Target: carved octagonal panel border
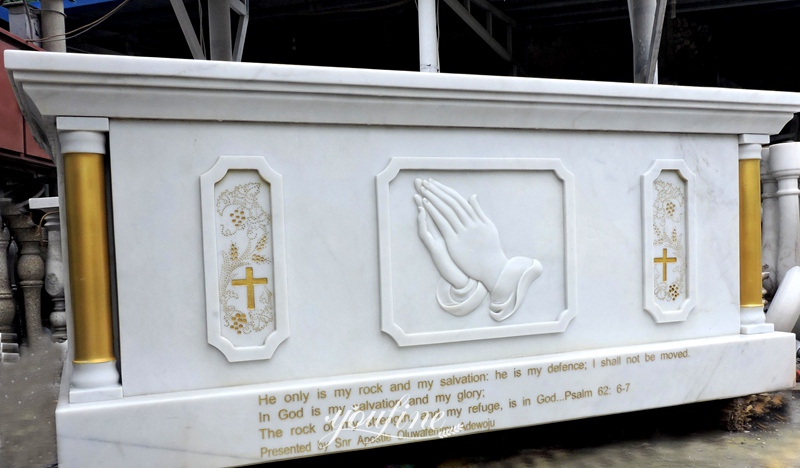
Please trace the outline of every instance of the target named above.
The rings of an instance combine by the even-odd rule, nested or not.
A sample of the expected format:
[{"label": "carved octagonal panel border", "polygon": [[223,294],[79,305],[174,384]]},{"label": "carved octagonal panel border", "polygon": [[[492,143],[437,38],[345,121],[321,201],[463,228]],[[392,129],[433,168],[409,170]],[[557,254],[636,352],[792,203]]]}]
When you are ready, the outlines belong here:
[{"label": "carved octagonal panel border", "polygon": [[222,156],[210,170],[201,176],[201,195],[204,249],[207,327],[208,343],[219,349],[230,362],[269,359],[277,348],[289,335],[286,281],[282,186],[282,177],[270,167],[262,156]]},{"label": "carved octagonal panel border", "polygon": [[684,321],[695,305],[697,277],[696,270],[697,265],[694,236],[696,231],[695,176],[683,160],[660,159],[655,161],[642,176],[643,248],[644,257],[643,274],[643,298],[644,308],[657,323],[664,323]]},{"label": "carved octagonal panel border", "polygon": [[576,272],[574,178],[559,159],[529,158],[393,158],[384,171],[376,176],[380,255],[381,328],[401,346],[421,345],[563,332],[576,314]]}]

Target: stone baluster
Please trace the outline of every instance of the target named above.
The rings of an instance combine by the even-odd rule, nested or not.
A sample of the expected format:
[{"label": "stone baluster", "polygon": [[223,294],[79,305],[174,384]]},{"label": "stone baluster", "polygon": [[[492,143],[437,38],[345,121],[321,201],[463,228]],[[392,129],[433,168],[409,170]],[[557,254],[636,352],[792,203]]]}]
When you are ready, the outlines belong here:
[{"label": "stone baluster", "polygon": [[[2,225],[2,217],[0,217],[0,362],[6,362],[15,361],[19,359],[17,339],[13,329],[13,322],[15,314],[15,306],[12,293],[9,275],[7,255],[11,237],[8,229]],[[0,204],[4,201],[9,201],[6,199],[0,199]]]},{"label": "stone baluster", "polygon": [[66,320],[62,254],[61,235],[61,225],[59,215],[59,205],[57,197],[30,199],[30,208],[45,211],[43,222],[47,235],[47,251],[45,265],[44,289],[52,297],[53,309],[49,317],[53,341],[62,342],[67,339],[66,328]]},{"label": "stone baluster", "polygon": [[56,120],[63,162],[64,200],[63,209],[66,222],[65,238],[67,243],[72,337],[70,345],[72,361],[69,397],[70,403],[75,403],[122,398],[122,390],[114,349],[111,303],[111,290],[105,172],[108,120],[89,118],[60,118]]},{"label": "stone baluster", "polygon": [[740,135],[739,140],[739,233],[740,255],[740,330],[742,334],[755,334],[775,331],[772,323],[766,323],[762,298],[762,266],[760,165],[762,145],[769,143],[769,137],[764,135]]},{"label": "stone baluster", "polygon": [[761,173],[762,195],[762,261],[765,272],[769,273],[769,277],[764,279],[763,284],[769,298],[774,295],[778,285],[777,278],[777,262],[779,223],[779,215],[778,202],[775,194],[777,190],[777,181],[772,175],[769,165],[769,147],[762,148],[760,165]]},{"label": "stone baluster", "polygon": [[770,149],[770,166],[773,178],[777,179],[778,189],[775,195],[778,199],[779,215],[778,245],[777,254],[777,281],[779,285],[785,275],[792,267],[800,265],[800,205],[798,185],[798,177],[800,177],[800,143],[789,142],[772,145]]},{"label": "stone baluster", "polygon": [[9,275],[7,253],[11,238],[10,233],[2,224],[2,217],[0,217],[0,335],[0,342],[4,342],[7,334],[13,333],[13,321],[15,313],[15,309]]},{"label": "stone baluster", "polygon": [[16,270],[17,276],[17,284],[22,288],[25,325],[28,346],[34,347],[38,345],[42,334],[41,307],[41,293],[44,275],[44,262],[41,256],[40,244],[41,240],[41,233],[37,226],[31,219],[29,213],[20,212],[14,205],[6,204],[2,214],[6,220],[12,234],[16,240],[19,250]]}]

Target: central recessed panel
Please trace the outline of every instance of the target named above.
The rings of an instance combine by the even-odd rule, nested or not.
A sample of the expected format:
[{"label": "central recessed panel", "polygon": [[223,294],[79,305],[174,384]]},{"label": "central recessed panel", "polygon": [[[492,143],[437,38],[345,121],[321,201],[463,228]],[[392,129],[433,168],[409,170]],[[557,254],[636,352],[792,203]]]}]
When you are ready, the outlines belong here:
[{"label": "central recessed panel", "polygon": [[402,346],[462,341],[562,332],[575,314],[573,273],[572,176],[557,159],[455,159],[397,158],[377,177],[381,231],[381,264],[382,328]]}]

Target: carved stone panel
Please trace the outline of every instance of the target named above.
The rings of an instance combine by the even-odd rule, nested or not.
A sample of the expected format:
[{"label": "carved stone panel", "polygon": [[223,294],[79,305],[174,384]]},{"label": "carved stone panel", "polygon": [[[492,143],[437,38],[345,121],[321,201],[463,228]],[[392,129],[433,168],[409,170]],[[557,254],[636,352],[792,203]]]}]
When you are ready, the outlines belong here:
[{"label": "carved stone panel", "polygon": [[222,156],[211,170],[201,176],[205,265],[208,342],[219,349],[230,362],[270,358],[277,347],[289,334],[288,323],[285,272],[283,225],[282,178],[260,157]]},{"label": "carved stone panel", "polygon": [[574,176],[557,159],[394,158],[376,178],[380,242],[381,299],[382,329],[401,346],[417,345],[563,332],[576,313],[575,278]]},{"label": "carved stone panel", "polygon": [[695,176],[682,160],[656,160],[642,177],[644,260],[644,307],[653,317],[657,323],[684,321],[696,303],[696,267],[694,246],[695,220],[694,182]]}]

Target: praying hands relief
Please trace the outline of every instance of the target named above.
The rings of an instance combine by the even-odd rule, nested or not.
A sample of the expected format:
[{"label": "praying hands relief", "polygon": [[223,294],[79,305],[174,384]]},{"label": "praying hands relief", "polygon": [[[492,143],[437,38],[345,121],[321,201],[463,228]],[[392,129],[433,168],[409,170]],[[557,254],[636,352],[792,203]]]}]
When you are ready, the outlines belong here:
[{"label": "praying hands relief", "polygon": [[455,190],[433,179],[416,179],[414,199],[418,209],[417,219],[419,236],[429,252],[433,261],[441,276],[436,293],[438,302],[442,309],[455,316],[463,316],[478,308],[488,293],[490,297],[489,314],[494,320],[501,321],[511,316],[523,302],[530,285],[542,273],[542,265],[538,260],[522,257],[508,258],[503,251],[496,227],[482,210],[475,194],[466,200]]}]

